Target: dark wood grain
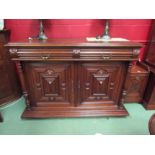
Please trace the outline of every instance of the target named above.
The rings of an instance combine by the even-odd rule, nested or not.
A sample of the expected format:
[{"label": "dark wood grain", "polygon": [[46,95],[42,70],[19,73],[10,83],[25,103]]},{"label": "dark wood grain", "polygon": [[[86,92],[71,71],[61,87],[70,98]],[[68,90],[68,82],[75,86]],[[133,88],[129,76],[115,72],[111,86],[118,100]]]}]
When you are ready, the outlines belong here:
[{"label": "dark wood grain", "polygon": [[16,70],[15,65],[10,59],[9,53],[4,46],[4,44],[8,42],[9,38],[10,31],[8,30],[1,30],[0,33],[0,105],[3,105],[9,102],[11,102],[20,97],[21,95],[20,87],[18,82],[18,78]]},{"label": "dark wood grain", "polygon": [[124,85],[129,63],[134,60],[138,60],[138,56],[141,45],[137,43],[129,42],[88,42],[84,39],[53,39],[46,42],[35,41],[19,43],[8,43],[6,46],[10,52],[11,59],[16,62],[24,95],[26,99],[27,108],[22,115],[23,118],[38,118],[61,117],[77,117],[100,116],[126,116],[128,114],[123,105],[124,101],[123,99],[125,95]]}]

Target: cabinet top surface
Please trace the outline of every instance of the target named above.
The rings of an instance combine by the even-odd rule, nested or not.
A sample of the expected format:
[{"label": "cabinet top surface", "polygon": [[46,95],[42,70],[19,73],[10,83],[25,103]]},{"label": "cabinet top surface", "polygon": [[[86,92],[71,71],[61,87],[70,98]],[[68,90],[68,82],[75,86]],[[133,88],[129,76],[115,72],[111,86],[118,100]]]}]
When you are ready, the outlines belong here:
[{"label": "cabinet top surface", "polygon": [[16,42],[10,42],[5,45],[7,47],[20,47],[18,48],[27,47],[60,47],[100,47],[107,48],[105,47],[118,48],[139,48],[143,46],[139,43],[128,41],[111,41],[107,42],[103,41],[87,41],[86,38],[80,39],[64,39],[60,38],[62,39],[53,39],[43,40],[43,41],[35,39],[36,40],[31,40]]}]

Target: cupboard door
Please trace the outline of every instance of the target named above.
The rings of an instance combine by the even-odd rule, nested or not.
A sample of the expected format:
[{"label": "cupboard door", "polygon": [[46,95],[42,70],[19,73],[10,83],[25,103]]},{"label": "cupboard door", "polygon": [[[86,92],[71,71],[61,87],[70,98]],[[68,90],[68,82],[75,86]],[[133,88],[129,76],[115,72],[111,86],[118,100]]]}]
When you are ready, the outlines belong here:
[{"label": "cupboard door", "polygon": [[78,71],[80,76],[79,81],[79,89],[78,104],[82,106],[105,106],[111,104],[113,105],[118,104],[122,88],[122,86],[124,78],[125,70],[125,66],[123,63],[119,63],[115,62],[106,63],[98,62],[100,63],[94,62],[96,63],[83,63],[79,64],[79,68]]},{"label": "cupboard door", "polygon": [[72,91],[71,85],[72,77],[72,64],[70,63],[40,63],[34,62],[36,63],[29,63],[31,62],[23,64],[25,65],[24,70],[26,73],[26,80],[29,92],[29,96],[32,106],[50,106],[54,107],[63,106],[71,106],[73,102]]}]

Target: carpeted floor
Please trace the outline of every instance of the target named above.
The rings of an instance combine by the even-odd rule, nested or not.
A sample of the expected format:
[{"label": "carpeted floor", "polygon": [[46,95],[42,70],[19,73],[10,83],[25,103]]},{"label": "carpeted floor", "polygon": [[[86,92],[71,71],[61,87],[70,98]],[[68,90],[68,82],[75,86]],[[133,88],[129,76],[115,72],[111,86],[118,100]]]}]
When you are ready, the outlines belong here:
[{"label": "carpeted floor", "polygon": [[4,121],[4,122],[0,123],[0,135],[91,135],[100,134],[107,135],[105,134],[116,135],[145,135],[149,134],[148,127],[148,122],[152,114],[155,113],[155,110],[146,111],[140,104],[133,103],[131,104],[125,104],[125,106],[129,113],[129,116],[125,117],[109,117],[87,118],[58,118],[48,119],[26,120],[21,119],[20,117],[25,107],[24,99],[20,97],[20,99],[6,106],[0,107],[0,111],[3,117]]}]

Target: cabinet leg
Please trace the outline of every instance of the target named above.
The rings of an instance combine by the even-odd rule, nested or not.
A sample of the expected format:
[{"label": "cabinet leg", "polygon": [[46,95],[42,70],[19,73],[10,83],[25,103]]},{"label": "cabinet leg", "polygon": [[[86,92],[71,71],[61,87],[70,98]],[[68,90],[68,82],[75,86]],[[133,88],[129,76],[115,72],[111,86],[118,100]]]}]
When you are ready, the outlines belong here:
[{"label": "cabinet leg", "polygon": [[125,98],[127,94],[127,91],[125,90],[123,90],[122,94],[122,98],[121,99],[119,108],[122,109],[123,107],[123,103],[124,105]]},{"label": "cabinet leg", "polygon": [[133,64],[132,63],[131,61],[127,66],[126,64],[126,68],[129,68],[125,70],[129,70],[125,72],[124,76],[123,85],[122,89],[123,89],[121,96],[119,107],[121,110],[123,107],[123,103],[124,105],[126,94],[127,96],[127,91],[125,87],[125,83],[127,75],[131,68]]},{"label": "cabinet leg", "polygon": [[28,98],[28,95],[25,83],[25,81],[23,73],[23,69],[21,63],[18,61],[16,61],[16,64],[19,75],[21,85],[23,93],[26,103],[26,108],[27,110],[31,110],[30,106],[30,102]]},{"label": "cabinet leg", "polygon": [[26,104],[26,108],[27,110],[31,110],[30,102],[28,98],[28,94],[26,93],[25,92],[24,96]]}]

